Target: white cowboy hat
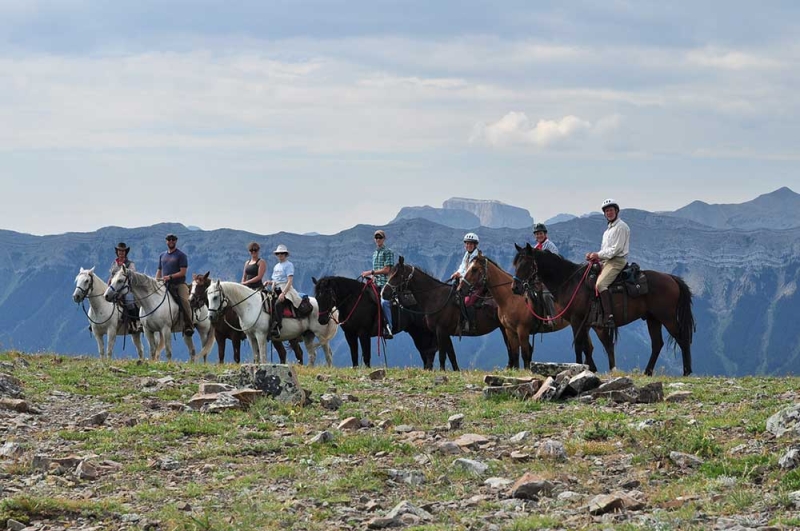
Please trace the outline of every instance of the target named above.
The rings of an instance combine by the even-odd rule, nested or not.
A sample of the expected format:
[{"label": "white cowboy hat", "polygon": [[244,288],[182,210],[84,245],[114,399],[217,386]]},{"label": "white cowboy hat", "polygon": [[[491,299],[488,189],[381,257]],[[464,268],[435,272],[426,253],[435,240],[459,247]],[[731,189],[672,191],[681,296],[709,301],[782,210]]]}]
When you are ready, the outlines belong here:
[{"label": "white cowboy hat", "polygon": [[288,255],[290,254],[287,248],[284,244],[279,244],[273,253],[274,254],[282,253],[286,253]]}]

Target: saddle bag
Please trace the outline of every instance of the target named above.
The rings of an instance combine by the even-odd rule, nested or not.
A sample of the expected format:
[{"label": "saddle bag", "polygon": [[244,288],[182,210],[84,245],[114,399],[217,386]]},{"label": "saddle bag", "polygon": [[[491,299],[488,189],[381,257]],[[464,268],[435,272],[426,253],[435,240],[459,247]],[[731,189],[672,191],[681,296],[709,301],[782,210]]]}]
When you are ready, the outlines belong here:
[{"label": "saddle bag", "polygon": [[417,301],[412,292],[405,291],[400,293],[398,297],[401,306],[406,307],[413,307],[417,305]]},{"label": "saddle bag", "polygon": [[648,286],[647,279],[645,274],[636,263],[631,263],[629,268],[624,269],[622,276],[624,280],[626,292],[631,297],[637,297],[648,293]]},{"label": "saddle bag", "polygon": [[296,309],[296,313],[298,318],[303,318],[311,314],[313,310],[313,306],[310,301],[308,296],[306,295],[302,297],[302,298],[300,303]]}]

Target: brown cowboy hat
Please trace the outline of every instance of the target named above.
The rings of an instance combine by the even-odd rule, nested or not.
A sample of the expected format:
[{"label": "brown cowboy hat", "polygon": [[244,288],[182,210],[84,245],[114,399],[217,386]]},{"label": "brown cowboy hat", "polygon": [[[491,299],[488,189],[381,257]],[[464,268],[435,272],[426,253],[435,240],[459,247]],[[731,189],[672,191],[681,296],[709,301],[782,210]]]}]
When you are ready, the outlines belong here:
[{"label": "brown cowboy hat", "polygon": [[129,247],[123,242],[119,242],[115,248],[116,251],[123,251],[128,252],[130,251],[130,247]]}]

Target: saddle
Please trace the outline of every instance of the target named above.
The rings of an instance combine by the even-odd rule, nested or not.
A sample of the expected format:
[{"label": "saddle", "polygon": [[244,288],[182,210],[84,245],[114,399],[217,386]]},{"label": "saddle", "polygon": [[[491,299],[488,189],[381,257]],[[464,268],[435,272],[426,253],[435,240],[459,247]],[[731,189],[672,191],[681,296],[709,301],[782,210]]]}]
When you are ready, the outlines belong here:
[{"label": "saddle", "polygon": [[[282,312],[283,317],[300,319],[308,317],[313,312],[313,306],[310,301],[308,295],[300,293],[301,297],[301,301],[297,308],[290,302],[283,305]],[[269,295],[266,291],[262,291],[262,304],[265,312],[272,314],[275,310],[275,304],[280,293],[280,289],[276,289],[274,297]]]},{"label": "saddle", "polygon": [[[633,298],[647,294],[649,290],[646,276],[638,264],[629,262],[617,276],[609,287],[610,293],[624,293]],[[594,263],[587,278],[588,287],[594,291],[597,278],[602,266],[598,263]]]}]

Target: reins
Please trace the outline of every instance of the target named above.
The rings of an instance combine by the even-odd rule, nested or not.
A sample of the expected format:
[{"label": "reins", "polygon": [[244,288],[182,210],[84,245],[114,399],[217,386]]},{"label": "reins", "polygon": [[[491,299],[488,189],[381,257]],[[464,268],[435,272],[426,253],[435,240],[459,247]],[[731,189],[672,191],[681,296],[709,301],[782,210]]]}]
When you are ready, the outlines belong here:
[{"label": "reins", "polygon": [[[531,289],[528,281],[524,281],[525,288],[526,288],[526,306],[532,315],[538,319],[545,322],[552,322],[562,317],[569,309],[574,301],[590,270],[590,264],[586,264],[581,280],[576,285],[576,287],[569,301],[562,311],[551,318],[539,316],[532,307],[530,303],[531,297],[527,295],[531,293]],[[560,287],[562,287],[581,269],[579,269],[574,272],[564,281]]]}]

